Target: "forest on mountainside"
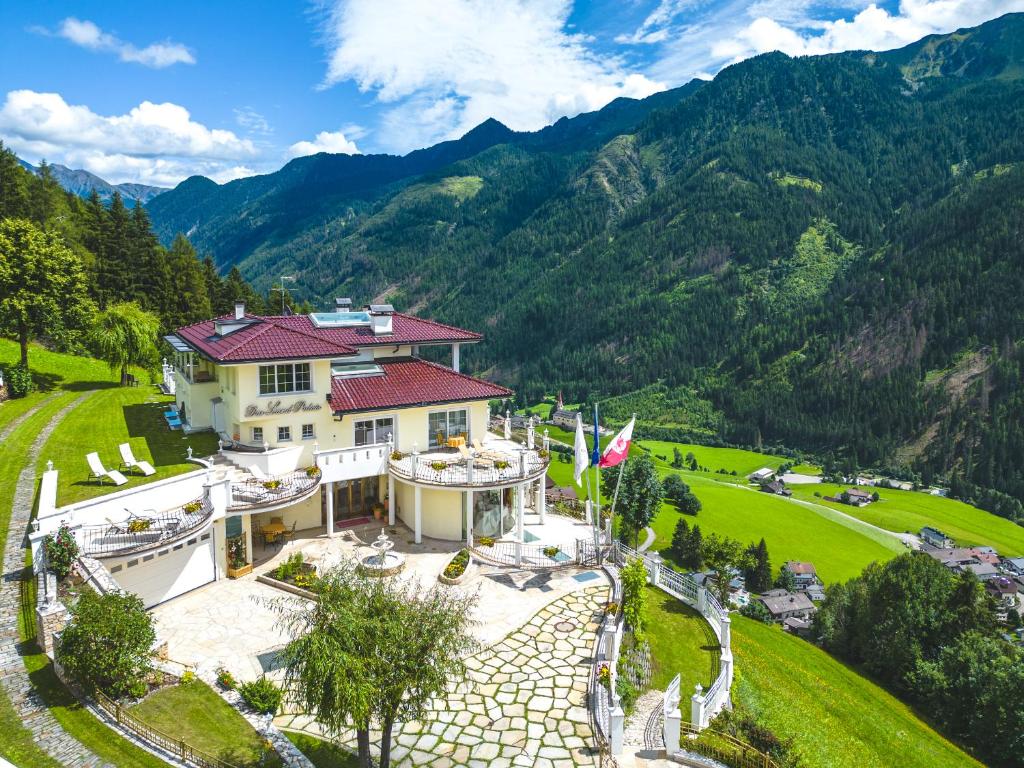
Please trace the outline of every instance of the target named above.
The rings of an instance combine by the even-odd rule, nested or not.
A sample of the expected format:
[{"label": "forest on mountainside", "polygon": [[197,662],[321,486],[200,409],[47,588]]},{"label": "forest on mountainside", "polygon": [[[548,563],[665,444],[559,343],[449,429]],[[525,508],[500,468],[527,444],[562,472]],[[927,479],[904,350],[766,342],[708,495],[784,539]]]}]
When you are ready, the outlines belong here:
[{"label": "forest on mountainside", "polygon": [[[976,28],[925,39],[898,51],[793,58],[771,53],[729,67],[708,83],[694,83],[640,103],[624,100],[533,134],[516,134],[491,120],[463,139],[404,157],[320,155],[292,162],[276,174],[219,185],[193,178],[149,203],[156,230],[166,242],[185,230],[223,272],[235,267],[262,288],[280,274],[295,273],[302,297],[324,305],[334,296],[387,300],[405,310],[483,331],[488,341],[466,352],[463,366],[511,385],[529,402],[561,389],[570,403],[612,399],[607,412],[624,416],[616,398],[627,395],[649,433],[752,446],[785,444],[849,469],[872,466],[952,484],[960,495],[1019,520],[1024,489],[1020,342],[1024,333],[1024,216],[1024,15],[1013,13]],[[652,412],[658,402],[674,404],[672,421]]]}]

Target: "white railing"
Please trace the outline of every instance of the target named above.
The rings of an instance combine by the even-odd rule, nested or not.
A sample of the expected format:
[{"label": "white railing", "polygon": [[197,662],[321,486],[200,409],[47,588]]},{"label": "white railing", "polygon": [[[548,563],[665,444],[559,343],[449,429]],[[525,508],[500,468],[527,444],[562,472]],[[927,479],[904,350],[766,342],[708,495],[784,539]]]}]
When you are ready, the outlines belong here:
[{"label": "white railing", "polygon": [[162,363],[162,378],[161,389],[166,394],[174,395],[176,386],[175,381],[175,371],[174,366],[168,363],[165,357]]},{"label": "white railing", "polygon": [[398,457],[391,457],[389,465],[392,473],[397,477],[424,484],[459,487],[498,486],[539,478],[546,470],[548,461],[536,451],[522,450],[509,455],[507,461],[493,461],[469,460],[443,457],[438,454],[403,454]]},{"label": "white railing", "polygon": [[681,676],[677,673],[667,688],[663,700],[663,739],[666,746],[666,754],[671,755],[679,750],[681,718],[681,713],[679,709],[680,701],[680,688]]},{"label": "white railing", "polygon": [[323,482],[345,481],[369,476],[387,474],[387,459],[392,450],[387,443],[374,445],[313,451],[316,465],[321,469]]}]

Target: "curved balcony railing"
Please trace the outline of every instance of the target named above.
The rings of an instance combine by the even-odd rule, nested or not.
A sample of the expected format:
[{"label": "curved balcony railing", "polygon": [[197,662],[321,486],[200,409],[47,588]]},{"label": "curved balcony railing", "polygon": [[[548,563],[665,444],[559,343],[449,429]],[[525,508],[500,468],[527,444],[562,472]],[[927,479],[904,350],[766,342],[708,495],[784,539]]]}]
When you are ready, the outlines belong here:
[{"label": "curved balcony railing", "polygon": [[229,510],[237,510],[273,506],[296,501],[309,496],[318,488],[322,472],[316,466],[308,469],[301,469],[282,475],[258,479],[254,477],[232,484]]},{"label": "curved balcony railing", "polygon": [[163,547],[180,539],[185,538],[204,526],[210,519],[213,509],[208,498],[201,497],[173,510],[160,513],[133,515],[121,522],[108,521],[105,525],[84,526],[77,531],[81,554],[100,559],[131,554]]},{"label": "curved balcony railing", "polygon": [[503,486],[526,480],[533,480],[543,475],[548,465],[548,457],[534,450],[522,450],[508,454],[504,459],[478,458],[464,459],[451,454],[392,454],[389,463],[390,470],[396,477],[418,483],[431,485],[456,487]]}]

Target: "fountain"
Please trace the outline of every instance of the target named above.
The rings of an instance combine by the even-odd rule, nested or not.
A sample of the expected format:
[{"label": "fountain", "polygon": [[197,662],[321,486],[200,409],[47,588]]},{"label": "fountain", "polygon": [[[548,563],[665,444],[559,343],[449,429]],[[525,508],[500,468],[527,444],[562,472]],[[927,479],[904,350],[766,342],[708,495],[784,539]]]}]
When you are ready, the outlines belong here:
[{"label": "fountain", "polygon": [[404,567],[405,559],[403,554],[391,551],[395,545],[387,536],[383,527],[380,534],[369,546],[374,550],[374,554],[363,557],[361,561],[361,566],[364,573],[373,576],[388,576],[396,574]]}]

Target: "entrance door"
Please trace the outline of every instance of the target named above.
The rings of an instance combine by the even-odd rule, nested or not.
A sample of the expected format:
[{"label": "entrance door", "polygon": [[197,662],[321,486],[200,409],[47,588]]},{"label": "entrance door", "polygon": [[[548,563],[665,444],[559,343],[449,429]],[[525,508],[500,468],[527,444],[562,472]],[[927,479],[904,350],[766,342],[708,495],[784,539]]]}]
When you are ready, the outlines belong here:
[{"label": "entrance door", "polygon": [[223,401],[219,398],[215,398],[212,404],[212,413],[211,420],[213,429],[217,435],[225,432],[224,419],[224,406]]},{"label": "entrance door", "polygon": [[379,480],[377,476],[337,482],[335,513],[335,517],[340,520],[366,516],[370,514],[372,505],[379,500]]}]

